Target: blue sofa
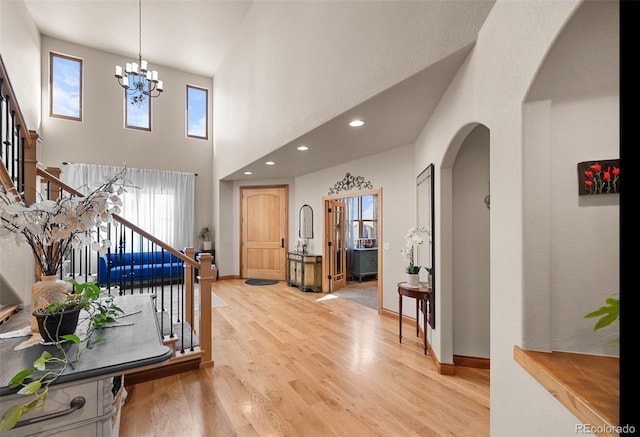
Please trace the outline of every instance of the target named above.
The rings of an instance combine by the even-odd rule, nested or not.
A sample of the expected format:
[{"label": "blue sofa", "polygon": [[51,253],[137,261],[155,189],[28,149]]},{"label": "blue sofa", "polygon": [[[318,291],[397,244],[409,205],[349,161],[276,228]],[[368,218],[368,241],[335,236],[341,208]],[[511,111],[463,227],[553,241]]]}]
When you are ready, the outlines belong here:
[{"label": "blue sofa", "polygon": [[182,260],[176,256],[168,252],[157,251],[157,252],[112,253],[103,255],[98,262],[98,282],[100,286],[104,286],[108,283],[115,284],[128,283],[132,282],[136,283],[145,282],[153,283],[172,282],[182,281],[184,277],[184,264]]}]

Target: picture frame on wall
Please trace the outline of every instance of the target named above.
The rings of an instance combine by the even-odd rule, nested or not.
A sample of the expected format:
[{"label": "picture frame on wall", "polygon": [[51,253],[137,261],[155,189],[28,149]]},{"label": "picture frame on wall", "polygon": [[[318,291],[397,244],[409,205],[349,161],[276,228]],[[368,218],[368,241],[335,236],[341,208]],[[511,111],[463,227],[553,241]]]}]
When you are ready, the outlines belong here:
[{"label": "picture frame on wall", "polygon": [[612,194],[620,193],[620,159],[611,159],[607,160],[585,161],[577,164],[578,174],[578,183],[579,195],[589,195]]},{"label": "picture frame on wall", "polygon": [[434,225],[435,221],[434,180],[434,173],[435,167],[433,162],[419,174],[416,181],[417,189],[417,213],[416,222],[419,229],[423,227],[427,229],[427,238],[424,244],[419,245],[417,256],[418,264],[429,268],[432,272],[429,280],[432,291],[429,297],[428,306],[428,322],[433,330],[436,326],[436,312],[435,305],[436,293],[435,256],[435,234]]}]

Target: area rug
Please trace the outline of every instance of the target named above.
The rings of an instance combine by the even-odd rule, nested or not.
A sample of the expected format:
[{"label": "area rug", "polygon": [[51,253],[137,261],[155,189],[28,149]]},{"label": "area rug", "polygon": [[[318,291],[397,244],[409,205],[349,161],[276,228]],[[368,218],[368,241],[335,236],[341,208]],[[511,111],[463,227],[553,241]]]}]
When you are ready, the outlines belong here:
[{"label": "area rug", "polygon": [[218,296],[214,293],[212,293],[212,308],[219,308],[226,307],[229,305],[225,302]]},{"label": "area rug", "polygon": [[347,299],[376,310],[378,309],[378,303],[377,287],[355,288],[349,288],[348,287],[332,292],[331,294],[338,297]]},{"label": "area rug", "polygon": [[251,285],[261,285],[259,286],[276,284],[280,281],[276,280],[256,279],[247,279],[244,284]]}]

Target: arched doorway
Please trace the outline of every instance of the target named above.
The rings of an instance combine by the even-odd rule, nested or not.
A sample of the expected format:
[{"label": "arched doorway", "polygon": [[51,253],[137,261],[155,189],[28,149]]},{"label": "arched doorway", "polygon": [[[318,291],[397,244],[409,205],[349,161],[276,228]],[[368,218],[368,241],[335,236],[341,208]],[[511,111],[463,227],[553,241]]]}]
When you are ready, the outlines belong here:
[{"label": "arched doorway", "polygon": [[489,368],[490,352],[490,166],[489,158],[490,144],[489,128],[481,124],[469,124],[459,131],[450,146],[441,168],[441,198],[449,197],[451,202],[441,202],[441,247],[449,248],[443,256],[441,264],[449,263],[449,272],[441,277],[441,302],[443,331],[449,329],[451,334],[442,340],[442,361],[470,367]]}]

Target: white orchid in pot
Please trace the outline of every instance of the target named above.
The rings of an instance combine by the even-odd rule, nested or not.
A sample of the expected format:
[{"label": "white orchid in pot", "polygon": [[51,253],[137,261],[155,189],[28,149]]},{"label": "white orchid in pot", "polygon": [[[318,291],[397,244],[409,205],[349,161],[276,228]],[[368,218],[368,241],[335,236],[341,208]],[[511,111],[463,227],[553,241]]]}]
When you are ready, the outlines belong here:
[{"label": "white orchid in pot", "polygon": [[411,227],[408,231],[404,238],[406,246],[401,252],[404,258],[408,263],[406,270],[408,277],[407,281],[409,285],[414,287],[419,285],[419,273],[421,268],[424,268],[430,275],[432,270],[428,267],[417,265],[415,262],[416,251],[418,246],[424,243],[425,239],[424,236],[431,236],[427,227]]},{"label": "white orchid in pot", "polygon": [[[80,249],[88,247],[103,254],[111,244],[109,240],[100,238],[106,230],[105,224],[111,222],[112,215],[120,212],[122,203],[120,197],[124,190],[124,180],[125,168],[117,174],[88,194],[83,196],[68,194],[60,196],[57,200],[42,200],[29,204],[23,199],[17,199],[0,186],[0,237],[7,238],[13,237],[16,244],[20,245],[26,242],[31,247],[35,261],[41,273],[41,281],[33,285],[31,301],[32,311],[46,306],[50,303],[65,298],[68,284],[56,278],[60,271],[66,254],[71,249]],[[32,320],[32,330],[37,333],[37,325]],[[38,286],[48,283],[43,287],[49,291],[42,291]]]}]

